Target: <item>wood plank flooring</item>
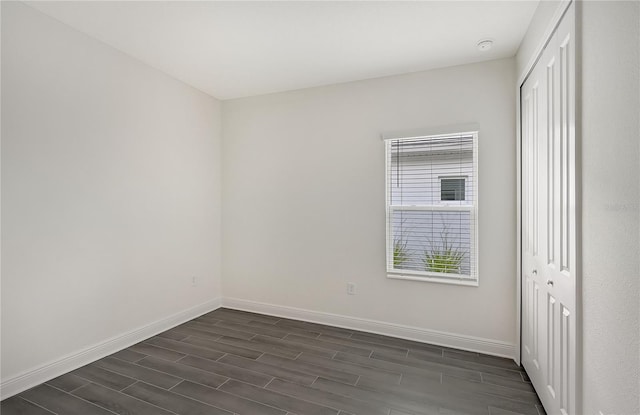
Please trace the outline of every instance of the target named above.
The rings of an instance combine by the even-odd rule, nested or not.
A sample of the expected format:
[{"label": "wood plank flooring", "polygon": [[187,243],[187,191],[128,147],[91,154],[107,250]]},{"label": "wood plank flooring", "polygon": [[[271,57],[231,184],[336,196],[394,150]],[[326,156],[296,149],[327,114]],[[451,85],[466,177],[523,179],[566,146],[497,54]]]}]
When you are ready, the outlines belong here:
[{"label": "wood plank flooring", "polygon": [[0,405],[2,415],[25,414],[134,415],[201,415],[208,414],[233,415],[457,415],[542,415],[544,411],[536,394],[524,371],[510,360],[373,334],[228,309],[218,309],[147,340],[3,401]]}]

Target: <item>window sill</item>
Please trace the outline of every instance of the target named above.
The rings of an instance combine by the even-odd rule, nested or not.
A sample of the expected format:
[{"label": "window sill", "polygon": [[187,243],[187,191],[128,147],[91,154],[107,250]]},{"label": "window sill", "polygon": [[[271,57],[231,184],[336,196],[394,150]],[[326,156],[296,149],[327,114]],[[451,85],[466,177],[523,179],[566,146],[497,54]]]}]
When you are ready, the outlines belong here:
[{"label": "window sill", "polygon": [[478,287],[479,285],[478,280],[467,280],[451,278],[442,278],[426,276],[417,276],[397,274],[387,274],[387,278],[390,279],[406,280],[424,282],[438,283],[445,284],[467,286]]}]

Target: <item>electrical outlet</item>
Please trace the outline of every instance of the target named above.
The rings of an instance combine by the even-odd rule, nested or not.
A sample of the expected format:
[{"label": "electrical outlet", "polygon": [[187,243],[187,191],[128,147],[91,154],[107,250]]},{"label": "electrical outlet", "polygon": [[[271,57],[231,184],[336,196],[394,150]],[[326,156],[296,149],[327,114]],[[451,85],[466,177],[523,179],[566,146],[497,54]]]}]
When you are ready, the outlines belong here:
[{"label": "electrical outlet", "polygon": [[197,278],[196,276],[192,276],[191,283],[192,287],[195,287],[197,284]]},{"label": "electrical outlet", "polygon": [[347,294],[351,295],[355,295],[356,293],[356,284],[351,282],[348,282],[347,285]]}]

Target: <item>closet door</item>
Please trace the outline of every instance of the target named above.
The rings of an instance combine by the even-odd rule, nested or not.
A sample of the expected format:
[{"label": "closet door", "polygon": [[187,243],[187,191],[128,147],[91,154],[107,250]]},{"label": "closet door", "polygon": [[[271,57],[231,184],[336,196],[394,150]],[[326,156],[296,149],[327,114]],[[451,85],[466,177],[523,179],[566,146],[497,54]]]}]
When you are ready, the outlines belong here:
[{"label": "closet door", "polygon": [[534,385],[548,414],[575,414],[576,326],[576,230],[575,176],[576,168],[575,145],[575,16],[573,3],[568,9],[531,73],[521,88],[522,166],[522,362]]}]

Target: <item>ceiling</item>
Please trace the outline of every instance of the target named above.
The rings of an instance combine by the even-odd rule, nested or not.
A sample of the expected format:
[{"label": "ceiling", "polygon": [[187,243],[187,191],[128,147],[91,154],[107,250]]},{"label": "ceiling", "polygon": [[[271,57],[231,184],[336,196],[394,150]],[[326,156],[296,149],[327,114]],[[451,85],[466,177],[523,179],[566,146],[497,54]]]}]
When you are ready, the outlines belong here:
[{"label": "ceiling", "polygon": [[[289,1],[285,2],[265,1],[175,1],[171,2],[139,1],[60,2],[56,1],[32,2],[28,4],[53,17],[219,99],[229,99],[372,78],[513,56],[516,52],[538,4],[537,1],[434,1],[412,2],[388,1]],[[477,42],[486,38],[494,40],[493,48],[485,52],[478,51]]]}]

